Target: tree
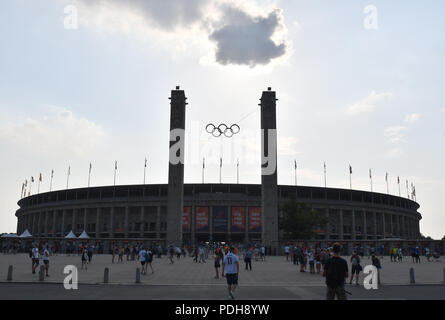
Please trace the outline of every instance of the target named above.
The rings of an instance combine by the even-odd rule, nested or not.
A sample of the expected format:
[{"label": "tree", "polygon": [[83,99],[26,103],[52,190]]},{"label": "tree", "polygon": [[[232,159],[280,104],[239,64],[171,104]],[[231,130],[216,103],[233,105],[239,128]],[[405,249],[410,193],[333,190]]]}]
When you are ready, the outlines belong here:
[{"label": "tree", "polygon": [[286,240],[308,240],[312,238],[317,234],[315,230],[320,227],[324,227],[328,221],[327,217],[322,215],[315,209],[310,208],[307,204],[298,202],[294,196],[293,198],[281,205],[281,214],[279,221],[279,227],[283,232],[282,237]]}]

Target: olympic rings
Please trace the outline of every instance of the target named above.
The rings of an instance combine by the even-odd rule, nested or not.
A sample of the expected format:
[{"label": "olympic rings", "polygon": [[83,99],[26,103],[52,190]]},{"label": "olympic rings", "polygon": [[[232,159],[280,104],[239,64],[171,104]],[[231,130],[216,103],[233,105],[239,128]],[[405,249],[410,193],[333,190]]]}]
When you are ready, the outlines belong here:
[{"label": "olympic rings", "polygon": [[225,124],[221,124],[218,126],[213,125],[215,124],[208,124],[205,128],[206,132],[210,134],[215,137],[219,137],[222,135],[229,138],[236,134],[240,132],[240,128],[238,124],[233,124],[229,127]]}]

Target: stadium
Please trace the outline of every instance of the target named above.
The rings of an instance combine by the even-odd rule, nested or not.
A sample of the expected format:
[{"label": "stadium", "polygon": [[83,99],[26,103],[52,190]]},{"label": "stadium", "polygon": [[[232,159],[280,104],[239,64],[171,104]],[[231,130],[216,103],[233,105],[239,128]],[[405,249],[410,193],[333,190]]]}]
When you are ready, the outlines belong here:
[{"label": "stadium", "polygon": [[169,147],[176,152],[170,152],[168,178],[168,184],[145,185],[109,186],[62,190],[28,196],[18,201],[19,208],[16,212],[18,235],[28,230],[34,238],[65,242],[68,233],[74,238],[85,232],[89,240],[101,243],[106,249],[113,243],[130,243],[143,242],[149,244],[157,243],[165,247],[172,244],[193,246],[205,242],[220,242],[244,244],[261,243],[273,254],[279,253],[285,242],[282,238],[283,230],[279,230],[280,205],[293,198],[327,217],[327,224],[317,229],[315,238],[303,240],[315,241],[321,246],[340,240],[348,249],[360,242],[376,246],[386,242],[388,248],[394,240],[401,246],[407,247],[421,240],[419,204],[412,200],[387,194],[354,190],[304,186],[277,185],[276,156],[276,93],[269,88],[262,93],[261,99],[262,167],[261,184],[184,184],[184,166],[183,162],[184,146],[183,132],[185,128],[186,100],[185,93],[177,86],[171,93],[170,139]]}]

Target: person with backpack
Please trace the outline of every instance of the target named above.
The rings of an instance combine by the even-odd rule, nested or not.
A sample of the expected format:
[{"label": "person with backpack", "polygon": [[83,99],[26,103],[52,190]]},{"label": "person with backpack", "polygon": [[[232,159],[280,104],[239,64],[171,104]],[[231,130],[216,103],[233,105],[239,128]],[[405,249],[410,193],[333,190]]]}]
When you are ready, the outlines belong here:
[{"label": "person with backpack", "polygon": [[361,270],[360,260],[360,256],[354,251],[350,259],[351,265],[351,271],[350,284],[352,284],[352,281],[355,273],[356,276],[356,285],[359,285],[359,274]]},{"label": "person with backpack", "polygon": [[151,249],[147,249],[145,253],[145,268],[147,272],[148,267],[149,265],[153,275],[154,271],[152,266],[153,256],[153,251]]},{"label": "person with backpack", "polygon": [[345,281],[348,277],[348,266],[346,260],[340,257],[341,246],[339,243],[335,243],[332,248],[333,252],[333,256],[326,262],[325,268],[323,272],[323,276],[326,277],[327,293],[327,300],[334,300],[336,296],[338,300],[346,300],[346,293],[344,287]]}]

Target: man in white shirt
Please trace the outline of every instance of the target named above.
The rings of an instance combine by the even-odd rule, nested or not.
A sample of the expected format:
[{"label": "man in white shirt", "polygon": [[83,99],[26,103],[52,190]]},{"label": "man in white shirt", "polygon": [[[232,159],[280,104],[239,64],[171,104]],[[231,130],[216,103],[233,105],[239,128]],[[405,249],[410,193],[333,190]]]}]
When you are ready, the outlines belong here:
[{"label": "man in white shirt", "polygon": [[238,283],[239,264],[239,260],[238,256],[234,253],[234,247],[230,248],[230,252],[224,257],[223,264],[222,274],[224,274],[225,273],[228,285],[229,299],[234,299],[234,297],[233,293],[235,290]]},{"label": "man in white shirt", "polygon": [[35,270],[39,264],[39,251],[37,243],[34,248],[32,250],[32,273],[34,274],[36,273]]},{"label": "man in white shirt", "polygon": [[289,253],[290,249],[289,245],[286,245],[284,249],[285,250],[286,260],[287,262],[289,258]]},{"label": "man in white shirt", "polygon": [[146,261],[146,251],[144,246],[139,252],[139,259],[142,267],[141,270],[141,274],[146,274],[146,265],[145,267]]}]

